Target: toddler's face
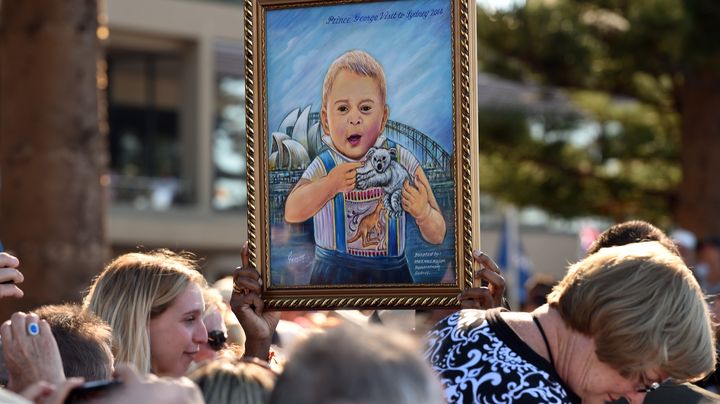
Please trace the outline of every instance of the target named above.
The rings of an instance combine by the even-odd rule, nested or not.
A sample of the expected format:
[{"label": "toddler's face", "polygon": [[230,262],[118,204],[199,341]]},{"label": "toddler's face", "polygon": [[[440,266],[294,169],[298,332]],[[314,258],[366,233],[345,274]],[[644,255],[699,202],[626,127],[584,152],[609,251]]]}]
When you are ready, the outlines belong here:
[{"label": "toddler's face", "polygon": [[361,159],[375,143],[385,125],[389,114],[389,110],[385,103],[376,80],[370,77],[358,75],[352,72],[343,70],[336,77],[331,90],[327,96],[326,102],[321,111],[321,119],[324,131],[329,134],[337,151],[350,158],[355,159]]}]

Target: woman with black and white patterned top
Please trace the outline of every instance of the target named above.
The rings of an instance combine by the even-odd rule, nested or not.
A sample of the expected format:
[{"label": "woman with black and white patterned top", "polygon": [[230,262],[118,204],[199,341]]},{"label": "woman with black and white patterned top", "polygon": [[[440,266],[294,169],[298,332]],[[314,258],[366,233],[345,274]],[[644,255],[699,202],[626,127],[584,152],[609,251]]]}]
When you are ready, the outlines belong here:
[{"label": "woman with black and white patterned top", "polygon": [[681,259],[656,242],[642,242],[619,247],[605,248],[570,267],[568,273],[548,297],[548,303],[530,313],[518,313],[499,310],[461,310],[438,323],[429,334],[426,355],[441,377],[448,402],[481,403],[602,403],[624,397],[632,403],[641,403],[647,392],[656,388],[664,379],[695,380],[709,373],[716,366],[711,317],[699,286]]}]

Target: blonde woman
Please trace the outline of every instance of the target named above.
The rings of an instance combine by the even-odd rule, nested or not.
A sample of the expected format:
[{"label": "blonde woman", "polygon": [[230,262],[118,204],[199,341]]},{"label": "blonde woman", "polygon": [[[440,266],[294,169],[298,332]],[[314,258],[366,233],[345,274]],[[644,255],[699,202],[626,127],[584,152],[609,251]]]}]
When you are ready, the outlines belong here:
[{"label": "blonde woman", "polygon": [[121,256],[112,261],[94,281],[84,301],[84,307],[110,324],[113,334],[113,351],[115,363],[126,362],[132,363],[143,373],[153,373],[165,376],[180,376],[185,373],[202,345],[207,342],[207,331],[202,320],[204,305],[202,291],[207,282],[197,270],[195,262],[189,258],[163,249],[147,253],[130,253]]}]

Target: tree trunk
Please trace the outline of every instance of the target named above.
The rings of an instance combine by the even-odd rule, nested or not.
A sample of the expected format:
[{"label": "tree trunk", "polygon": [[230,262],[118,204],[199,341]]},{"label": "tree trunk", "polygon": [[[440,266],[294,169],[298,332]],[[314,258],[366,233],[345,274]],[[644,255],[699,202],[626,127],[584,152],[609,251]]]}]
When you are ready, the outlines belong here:
[{"label": "tree trunk", "polygon": [[21,286],[26,296],[19,300],[3,300],[0,304],[0,322],[14,311],[31,309],[41,304],[80,300],[81,292],[101,269],[108,252],[105,237],[105,196],[101,180],[107,165],[106,138],[99,128],[98,89],[96,78],[97,66],[103,53],[96,32],[98,25],[96,0],[35,0],[31,1],[2,1],[0,11],[0,237],[6,248],[18,256],[25,281]]},{"label": "tree trunk", "polygon": [[720,234],[720,72],[709,70],[703,73],[688,75],[680,92],[682,125],[682,159],[683,179],[679,191],[679,202],[676,214],[678,224],[696,233],[700,237]]}]

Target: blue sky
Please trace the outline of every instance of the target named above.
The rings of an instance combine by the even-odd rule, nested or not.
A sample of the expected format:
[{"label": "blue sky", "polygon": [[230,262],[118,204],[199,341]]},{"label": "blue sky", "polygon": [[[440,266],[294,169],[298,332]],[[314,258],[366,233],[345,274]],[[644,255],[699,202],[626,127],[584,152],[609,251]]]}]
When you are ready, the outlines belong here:
[{"label": "blue sky", "polygon": [[448,151],[452,151],[452,65],[450,0],[400,0],[330,6],[271,10],[267,12],[266,28],[267,48],[266,69],[268,80],[268,116],[269,132],[275,131],[284,117],[295,108],[312,105],[311,112],[319,112],[323,80],[327,69],[334,59],[348,50],[359,49],[367,51],[379,61],[385,70],[388,88],[388,103],[390,107],[390,119],[411,125],[434,139]]}]

